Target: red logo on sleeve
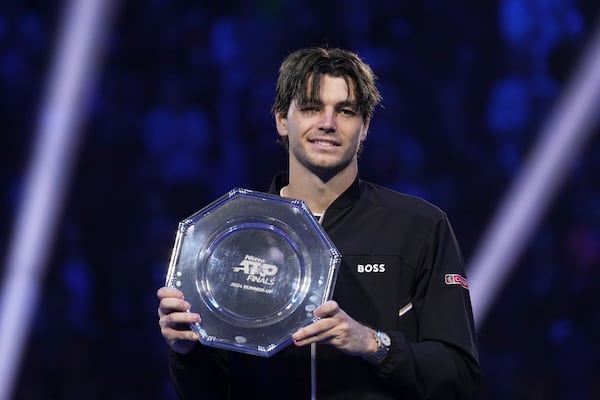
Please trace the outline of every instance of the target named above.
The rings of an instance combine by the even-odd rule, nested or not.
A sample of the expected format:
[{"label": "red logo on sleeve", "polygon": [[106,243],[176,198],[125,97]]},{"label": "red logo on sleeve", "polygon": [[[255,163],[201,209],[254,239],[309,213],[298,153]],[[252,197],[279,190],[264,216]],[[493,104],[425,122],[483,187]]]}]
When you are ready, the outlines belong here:
[{"label": "red logo on sleeve", "polygon": [[445,277],[445,283],[448,285],[459,285],[463,287],[465,289],[469,289],[469,286],[466,278],[465,278],[459,274],[446,274]]}]

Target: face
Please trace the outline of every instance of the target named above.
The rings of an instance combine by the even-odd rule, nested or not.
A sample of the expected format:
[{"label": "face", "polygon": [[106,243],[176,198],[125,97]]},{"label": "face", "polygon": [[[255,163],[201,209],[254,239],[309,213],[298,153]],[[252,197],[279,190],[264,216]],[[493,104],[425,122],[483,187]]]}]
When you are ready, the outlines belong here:
[{"label": "face", "polygon": [[286,115],[276,114],[276,122],[278,131],[281,136],[287,136],[289,140],[290,169],[299,166],[319,175],[334,175],[347,168],[357,168],[357,155],[360,144],[366,138],[368,126],[356,109],[354,96],[349,96],[349,89],[344,78],[326,75],[321,78],[319,102],[315,103],[299,105],[296,101],[292,102]]}]

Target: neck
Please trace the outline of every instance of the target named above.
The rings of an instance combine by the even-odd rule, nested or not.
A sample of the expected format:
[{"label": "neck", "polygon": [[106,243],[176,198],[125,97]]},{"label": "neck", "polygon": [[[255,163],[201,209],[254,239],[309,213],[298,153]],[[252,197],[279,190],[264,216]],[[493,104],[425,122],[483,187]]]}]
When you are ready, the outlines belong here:
[{"label": "neck", "polygon": [[284,196],[303,200],[308,206],[313,213],[320,214],[324,212],[353,182],[358,172],[356,164],[352,164],[335,175],[326,180],[322,179],[319,175],[313,173],[302,168],[294,168],[290,164],[289,179],[289,183],[283,192]]}]

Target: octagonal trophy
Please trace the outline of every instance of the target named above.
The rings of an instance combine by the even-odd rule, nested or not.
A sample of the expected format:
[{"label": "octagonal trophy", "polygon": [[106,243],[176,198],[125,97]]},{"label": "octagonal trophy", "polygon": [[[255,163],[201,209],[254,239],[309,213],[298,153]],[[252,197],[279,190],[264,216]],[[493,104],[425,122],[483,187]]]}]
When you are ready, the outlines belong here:
[{"label": "octagonal trophy", "polygon": [[290,199],[251,190],[236,188],[179,223],[165,285],[180,289],[191,306],[190,312],[200,313],[201,321],[190,326],[197,333],[202,344],[265,357],[269,357],[291,343],[291,334],[314,321],[313,309],[331,298],[341,258],[340,254],[303,201]]}]

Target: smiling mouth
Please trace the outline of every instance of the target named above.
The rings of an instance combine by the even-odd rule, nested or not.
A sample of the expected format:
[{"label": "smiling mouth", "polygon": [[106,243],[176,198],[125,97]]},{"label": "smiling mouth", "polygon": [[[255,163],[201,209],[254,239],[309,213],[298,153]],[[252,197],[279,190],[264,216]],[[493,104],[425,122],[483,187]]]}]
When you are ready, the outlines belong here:
[{"label": "smiling mouth", "polygon": [[310,142],[315,145],[326,147],[337,147],[340,145],[336,143],[330,141],[315,139],[317,140],[311,140]]}]

